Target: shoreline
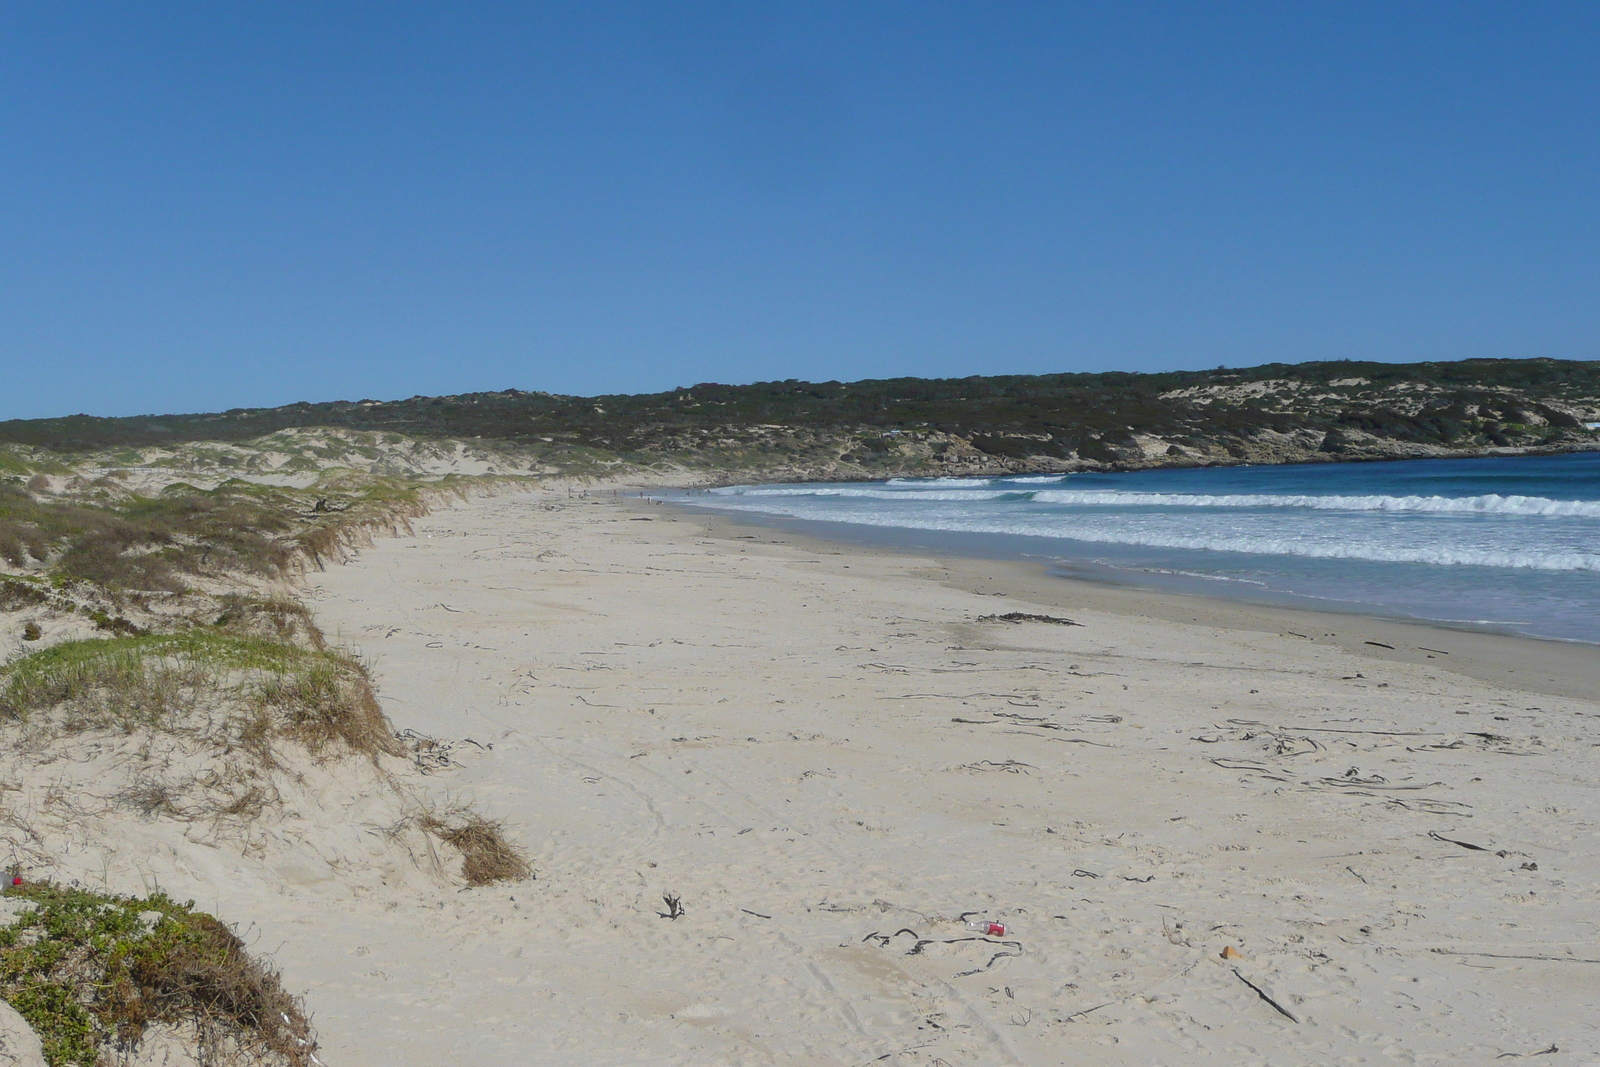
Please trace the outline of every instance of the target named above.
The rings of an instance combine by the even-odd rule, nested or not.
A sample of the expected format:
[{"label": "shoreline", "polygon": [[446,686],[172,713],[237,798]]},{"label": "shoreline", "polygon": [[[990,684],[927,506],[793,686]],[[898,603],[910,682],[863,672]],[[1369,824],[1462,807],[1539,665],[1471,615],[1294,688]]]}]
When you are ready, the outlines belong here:
[{"label": "shoreline", "polygon": [[[947,549],[832,538],[814,529],[823,523],[667,501],[661,505],[721,536],[737,538],[732,529],[762,529],[826,552],[848,551],[892,557],[926,555],[938,557],[946,574],[938,579],[951,587],[1027,601],[1065,611],[1084,606],[1114,614],[1170,622],[1198,623],[1225,629],[1296,635],[1309,642],[1381,662],[1425,665],[1509,688],[1585,700],[1600,692],[1600,646],[1583,642],[1502,632],[1430,620],[1396,618],[1359,610],[1329,611],[1264,604],[1204,594],[1155,590],[1059,574],[1051,564],[997,555],[964,554]],[[906,536],[926,532],[907,529]]]},{"label": "shoreline", "polygon": [[[469,500],[415,520],[415,537],[382,538],[345,566],[306,576],[305,592],[327,632],[368,656],[394,726],[442,740],[452,757],[434,779],[529,845],[538,880],[488,891],[350,889],[339,871],[297,881],[261,919],[287,975],[309,987],[328,1062],[367,1067],[467,1061],[493,1067],[584,1062],[991,1064],[1170,1065],[1212,1055],[1263,1062],[1480,1062],[1557,1045],[1576,1056],[1600,1051],[1584,980],[1600,860],[1584,842],[1600,821],[1600,790],[1590,769],[1600,738],[1600,705],[1586,697],[1532,696],[1526,664],[1484,682],[1462,668],[1527,654],[1524,640],[1483,634],[1484,648],[1411,663],[1380,649],[1288,636],[1279,613],[1041,578],[1040,568],[841,545],[625,497],[563,498],[559,488]],[[1067,615],[1077,626],[982,621],[1011,610]],[[972,938],[960,919],[975,914],[1006,925],[1004,937]],[[1260,990],[1296,1016],[1293,1024],[1262,1001]]]}]

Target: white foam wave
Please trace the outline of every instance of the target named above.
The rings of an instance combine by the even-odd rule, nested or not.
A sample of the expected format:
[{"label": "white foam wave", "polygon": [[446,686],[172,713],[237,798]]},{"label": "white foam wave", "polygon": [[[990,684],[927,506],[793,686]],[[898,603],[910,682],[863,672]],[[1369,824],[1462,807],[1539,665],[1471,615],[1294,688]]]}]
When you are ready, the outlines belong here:
[{"label": "white foam wave", "polygon": [[1532,570],[1600,572],[1600,554],[1563,548],[1537,549],[1440,544],[1386,544],[1335,539],[1317,540],[1304,537],[1242,536],[1236,533],[1179,534],[1169,531],[1076,525],[1069,529],[1041,525],[975,520],[954,521],[865,513],[843,520],[867,525],[971,533],[985,533],[1044,537],[1085,542],[1310,558],[1345,559],[1371,562],[1419,563],[1446,566],[1476,566]]},{"label": "white foam wave", "polygon": [[1001,480],[1007,483],[1023,485],[1042,484],[1058,484],[1065,483],[1069,476],[1064,474],[1055,474],[1051,475],[1008,476]]},{"label": "white foam wave", "polygon": [[935,477],[926,479],[894,478],[889,479],[886,484],[900,486],[959,487],[968,487],[977,488],[988,486],[993,480],[988,478]]},{"label": "white foam wave", "polygon": [[1558,500],[1543,497],[1491,494],[1468,497],[1363,495],[1175,494],[1101,491],[1034,490],[1033,500],[1043,503],[1078,505],[1245,508],[1250,507],[1306,508],[1320,510],[1478,514],[1525,516],[1600,518],[1600,501]]},{"label": "white foam wave", "polygon": [[780,499],[729,499],[730,508],[875,526],[985,534],[1017,535],[1094,543],[1277,556],[1453,566],[1476,566],[1552,572],[1600,572],[1600,554],[1570,545],[1487,544],[1430,538],[1421,540],[1344,536],[1339,527],[1275,527],[1250,531],[1231,524],[1219,529],[1197,528],[1193,525],[1128,523],[1113,515],[1100,522],[1076,521],[1066,524],[1048,515],[965,514],[945,517],[867,506],[841,511],[816,512],[791,496],[792,506]]},{"label": "white foam wave", "polygon": [[[1022,490],[963,491],[951,489],[939,490],[864,488],[833,486],[794,486],[771,488],[735,487],[713,490],[717,495],[762,498],[837,498],[903,501],[907,500],[961,502],[996,500],[1004,497],[1024,495]],[[931,484],[927,483],[903,483],[908,484]]]}]

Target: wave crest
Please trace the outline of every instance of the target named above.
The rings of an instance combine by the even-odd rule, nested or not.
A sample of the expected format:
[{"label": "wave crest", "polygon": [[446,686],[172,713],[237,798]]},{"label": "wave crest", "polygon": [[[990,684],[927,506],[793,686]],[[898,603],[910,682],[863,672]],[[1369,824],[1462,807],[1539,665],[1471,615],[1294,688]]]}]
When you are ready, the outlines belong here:
[{"label": "wave crest", "polygon": [[1600,501],[1560,500],[1542,497],[1492,494],[1468,497],[1364,495],[1183,494],[1134,493],[1111,490],[1095,491],[1035,490],[1033,500],[1043,503],[1114,506],[1216,507],[1220,508],[1279,507],[1324,510],[1508,515],[1527,516],[1600,518]]}]

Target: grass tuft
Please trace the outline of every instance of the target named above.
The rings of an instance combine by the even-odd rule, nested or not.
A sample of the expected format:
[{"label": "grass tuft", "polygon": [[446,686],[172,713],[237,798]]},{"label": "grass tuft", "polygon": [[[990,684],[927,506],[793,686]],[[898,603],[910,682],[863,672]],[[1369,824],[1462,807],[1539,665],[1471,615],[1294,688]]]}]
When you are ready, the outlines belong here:
[{"label": "grass tuft", "polygon": [[534,874],[524,851],[505,836],[503,823],[489,819],[468,809],[458,808],[443,812],[428,812],[419,819],[421,828],[460,851],[463,861],[462,875],[469,886],[478,887],[501,881],[519,881],[531,878]]}]

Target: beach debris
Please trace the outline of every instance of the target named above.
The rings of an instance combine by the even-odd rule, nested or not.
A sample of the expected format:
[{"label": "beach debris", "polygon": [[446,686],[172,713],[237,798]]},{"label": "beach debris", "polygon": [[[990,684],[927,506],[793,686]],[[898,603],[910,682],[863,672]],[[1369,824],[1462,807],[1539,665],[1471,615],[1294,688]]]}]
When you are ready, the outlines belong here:
[{"label": "beach debris", "polygon": [[[1288,756],[1300,755],[1323,750],[1324,746],[1312,738],[1293,734],[1261,724],[1239,720],[1229,720],[1230,724],[1251,727],[1261,727],[1257,729],[1249,728],[1239,731],[1238,740],[1248,742],[1259,740],[1263,749],[1275,755]],[[1201,736],[1192,739],[1206,743],[1216,743],[1221,737],[1211,739]]]},{"label": "beach debris", "polygon": [[1009,759],[1001,762],[982,760],[971,764],[963,765],[960,769],[978,772],[990,770],[995,770],[1013,774],[1025,774],[1037,768],[1032,765]]},{"label": "beach debris", "polygon": [[1443,785],[1440,781],[1427,782],[1412,784],[1392,783],[1381,775],[1375,774],[1361,778],[1359,768],[1352,767],[1340,778],[1325,777],[1318,780],[1323,785],[1343,787],[1361,787],[1367,789],[1379,789],[1391,791],[1413,791],[1431,788]]},{"label": "beach debris", "polygon": [[534,873],[523,848],[506,837],[504,822],[489,819],[469,808],[455,807],[423,811],[416,823],[423,830],[455,848],[462,857],[462,876],[469,887],[480,887],[499,881],[518,881],[535,878]]},{"label": "beach debris", "polygon": [[1466,811],[1471,805],[1460,802],[1420,798],[1414,798],[1410,801],[1398,798],[1390,798],[1385,801],[1388,805],[1438,816],[1448,816],[1454,818],[1473,818],[1472,812]]},{"label": "beach debris", "polygon": [[1230,945],[1224,948],[1219,955],[1221,959],[1229,960],[1246,958],[1234,947]]},{"label": "beach debris", "polygon": [[679,894],[669,892],[663,894],[662,898],[667,910],[657,913],[659,917],[675,921],[686,913]]},{"label": "beach debris", "polygon": [[1226,757],[1209,758],[1211,763],[1224,769],[1246,771],[1265,772],[1271,769],[1264,764],[1255,760]]},{"label": "beach debris", "polygon": [[395,732],[394,737],[409,749],[415,766],[424,774],[430,774],[452,765],[451,752],[454,746],[452,742],[430,736],[409,728]]},{"label": "beach debris", "polygon": [[1244,976],[1236,967],[1231,969],[1238,979],[1254,991],[1259,998],[1285,1017],[1298,1024],[1300,1021],[1294,1014],[1284,1007],[1257,985]]},{"label": "beach debris", "polygon": [[[993,725],[1009,723],[1025,727],[1056,731],[1064,731],[1078,728],[1039,717],[1027,716],[1016,713],[993,712],[994,719],[972,719],[958,716],[951,719],[952,723],[972,725]],[[1113,747],[1102,743],[1079,737],[1057,737],[1050,739],[1064,742],[1094,745],[1098,747]]]},{"label": "beach debris", "polygon": [[1476,851],[1490,851],[1487,847],[1459,840],[1444,837],[1436,831],[1429,831],[1428,835],[1430,838],[1441,842],[1453,844],[1466,849]]},{"label": "beach debris", "polygon": [[973,936],[950,938],[924,938],[911,928],[900,928],[890,935],[874,931],[863,938],[862,943],[875,942],[881,947],[886,947],[896,938],[903,934],[912,936],[916,940],[906,955],[921,955],[928,945],[974,943],[1002,946],[1006,950],[993,954],[984,966],[956,973],[953,977],[965,977],[989,971],[999,960],[1023,956],[1022,942],[1015,940],[992,940],[997,937],[1004,937],[1010,930],[1005,924],[986,920],[969,920],[978,912],[967,912],[960,915],[957,920],[970,930],[976,931]]},{"label": "beach debris", "polygon": [[1014,611],[1002,614],[995,614],[980,616],[975,620],[980,623],[999,622],[1018,624],[1028,622],[1071,626],[1081,626],[1081,624],[1069,619],[1042,614],[1027,613]]},{"label": "beach debris", "polygon": [[1379,647],[1391,650],[1395,650],[1395,646],[1390,645],[1382,642],[1368,640],[1364,642],[1367,645]]},{"label": "beach debris", "polygon": [[1443,948],[1431,948],[1431,952],[1442,955],[1500,959],[1528,960],[1550,962],[1565,962],[1589,964],[1600,964],[1600,958],[1586,958],[1571,956],[1558,956],[1543,954],[1516,954],[1458,950]]},{"label": "beach debris", "polygon": [[1512,1058],[1526,1058],[1556,1054],[1560,1051],[1557,1044],[1553,1043],[1546,1048],[1532,1052],[1526,1053],[1522,1053],[1508,1052],[1497,1055],[1495,1059]]}]

